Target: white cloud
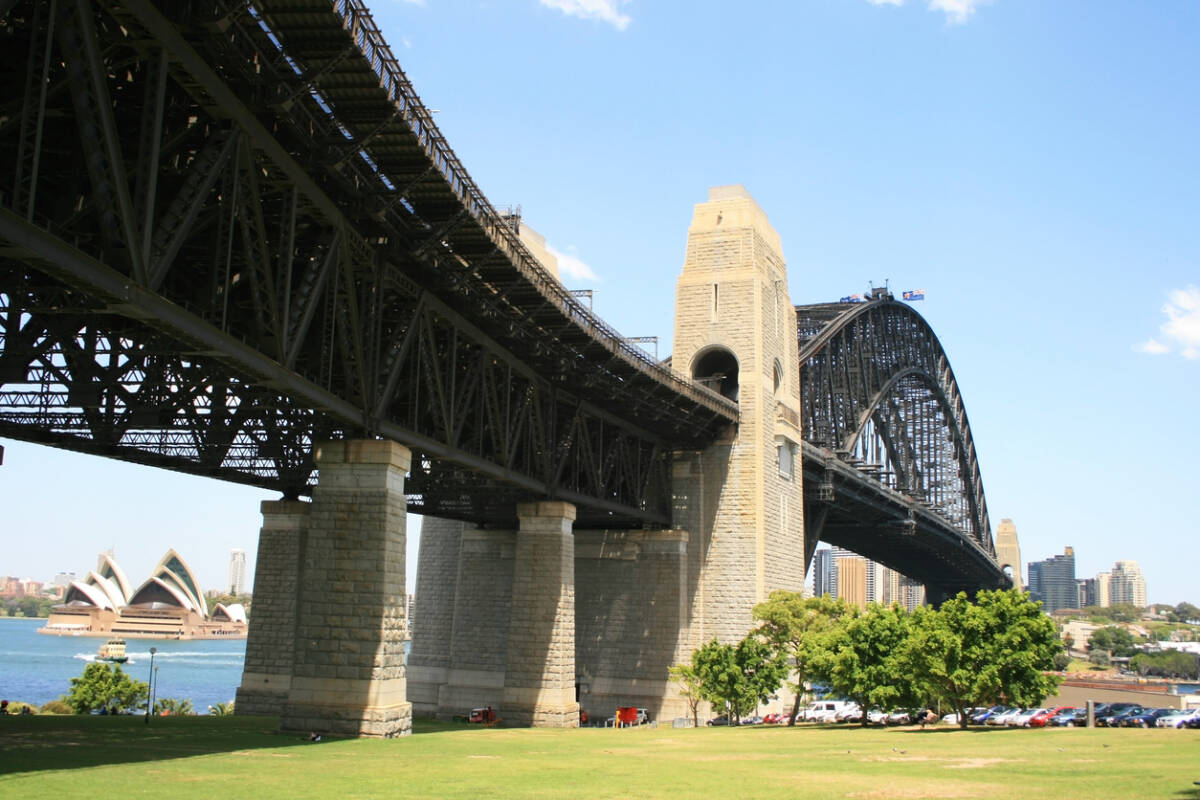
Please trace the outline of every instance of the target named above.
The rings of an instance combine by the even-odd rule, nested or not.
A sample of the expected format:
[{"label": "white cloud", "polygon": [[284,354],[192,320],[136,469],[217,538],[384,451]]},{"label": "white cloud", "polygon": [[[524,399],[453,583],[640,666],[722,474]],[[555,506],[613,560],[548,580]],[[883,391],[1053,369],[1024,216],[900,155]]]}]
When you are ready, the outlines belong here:
[{"label": "white cloud", "polygon": [[1141,352],[1158,354],[1176,350],[1187,359],[1200,359],[1200,287],[1190,285],[1183,289],[1175,289],[1168,292],[1168,299],[1161,309],[1167,320],[1160,325],[1160,337],[1148,340],[1137,347]]},{"label": "white cloud", "polygon": [[929,0],[928,6],[931,11],[943,11],[946,15],[947,24],[964,24],[967,20],[980,6],[990,2],[990,0]]},{"label": "white cloud", "polygon": [[588,19],[596,19],[607,23],[619,30],[625,30],[632,20],[628,15],[620,13],[619,8],[630,0],[538,0],[544,6],[559,10],[568,15]]},{"label": "white cloud", "polygon": [[[981,6],[991,2],[991,0],[928,0],[928,10],[933,11],[939,11],[944,13],[948,24],[956,25],[965,23],[972,14]],[[906,0],[867,0],[870,4],[878,6],[887,5],[902,6]]]},{"label": "white cloud", "polygon": [[559,250],[547,243],[546,250],[557,259],[560,276],[580,280],[600,280],[589,266],[576,256]]}]

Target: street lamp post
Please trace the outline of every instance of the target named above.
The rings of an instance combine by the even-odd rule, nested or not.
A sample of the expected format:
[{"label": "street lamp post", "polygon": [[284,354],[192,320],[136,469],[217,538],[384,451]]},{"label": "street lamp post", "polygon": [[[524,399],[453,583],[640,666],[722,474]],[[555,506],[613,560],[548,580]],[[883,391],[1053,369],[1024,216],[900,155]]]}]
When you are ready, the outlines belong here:
[{"label": "street lamp post", "polygon": [[149,651],[151,656],[150,667],[150,672],[148,685],[147,706],[145,718],[145,724],[148,725],[153,709],[153,691],[155,671],[154,662],[154,658],[157,651],[155,647],[150,647]]}]

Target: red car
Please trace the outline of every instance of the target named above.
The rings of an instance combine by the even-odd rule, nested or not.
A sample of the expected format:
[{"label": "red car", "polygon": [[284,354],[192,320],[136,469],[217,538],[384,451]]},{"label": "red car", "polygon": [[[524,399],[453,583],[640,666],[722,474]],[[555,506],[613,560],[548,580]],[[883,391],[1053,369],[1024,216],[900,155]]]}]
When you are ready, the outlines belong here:
[{"label": "red car", "polygon": [[1049,719],[1063,712],[1067,711],[1074,710],[1074,707],[1064,706],[1047,709],[1044,709],[1029,719],[1028,723],[1029,727],[1045,727]]}]

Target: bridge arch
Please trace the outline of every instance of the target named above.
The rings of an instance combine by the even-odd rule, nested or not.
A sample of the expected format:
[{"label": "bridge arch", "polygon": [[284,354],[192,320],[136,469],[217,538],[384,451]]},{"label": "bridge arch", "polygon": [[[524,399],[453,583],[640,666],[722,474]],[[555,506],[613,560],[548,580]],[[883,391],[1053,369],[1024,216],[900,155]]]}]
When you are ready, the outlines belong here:
[{"label": "bridge arch", "polygon": [[976,453],[962,397],[943,348],[927,322],[909,306],[886,298],[863,304],[827,304],[797,307],[802,395],[802,427],[807,441],[835,453],[839,458],[869,472],[890,487],[928,505],[990,553],[995,553]]}]

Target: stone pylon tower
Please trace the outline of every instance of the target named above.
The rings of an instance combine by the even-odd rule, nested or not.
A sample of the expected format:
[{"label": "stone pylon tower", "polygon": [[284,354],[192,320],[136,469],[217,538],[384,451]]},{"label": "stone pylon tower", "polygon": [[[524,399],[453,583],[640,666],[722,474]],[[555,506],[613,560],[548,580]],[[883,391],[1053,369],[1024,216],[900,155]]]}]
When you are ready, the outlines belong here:
[{"label": "stone pylon tower", "polygon": [[766,215],[742,186],[710,188],[708,202],[696,205],[689,231],[685,262],[677,286],[672,367],[739,402],[740,423],[704,453],[677,454],[674,473],[675,527],[689,531],[689,568],[694,576],[695,595],[681,655],[713,637],[726,641],[740,639],[751,626],[751,609],[776,589],[803,590],[805,572],[798,352],[795,312],[788,295],[786,267],[779,240]]},{"label": "stone pylon tower", "polygon": [[[673,454],[674,521],[668,530],[591,530],[576,528],[554,540],[559,549],[522,555],[522,532],[480,528],[444,520],[424,519],[416,595],[417,617],[409,666],[408,696],[416,713],[451,717],[477,706],[496,706],[508,720],[560,726],[575,707],[602,719],[621,706],[647,707],[655,719],[688,714],[667,674],[670,666],[688,661],[694,648],[713,638],[736,642],[752,627],[751,609],[776,589],[802,590],[805,572],[797,336],[779,238],[760,208],[742,187],[711,189],[708,202],[696,206],[677,294],[673,367],[739,402],[741,420],[706,451]],[[554,615],[530,605],[530,588],[549,583],[567,587],[556,612],[560,617],[573,600],[573,623],[555,627],[556,651],[523,645],[538,618]],[[553,683],[555,714],[514,715],[512,703],[536,689],[543,700]],[[565,564],[551,575],[541,563],[550,555]],[[574,669],[575,706],[569,692],[567,669]]]},{"label": "stone pylon tower", "polygon": [[995,543],[997,561],[1003,569],[1009,572],[1012,578],[1014,588],[1019,590],[1025,588],[1021,575],[1021,557],[1016,527],[1011,519],[1006,518],[1001,521],[996,530]]}]

